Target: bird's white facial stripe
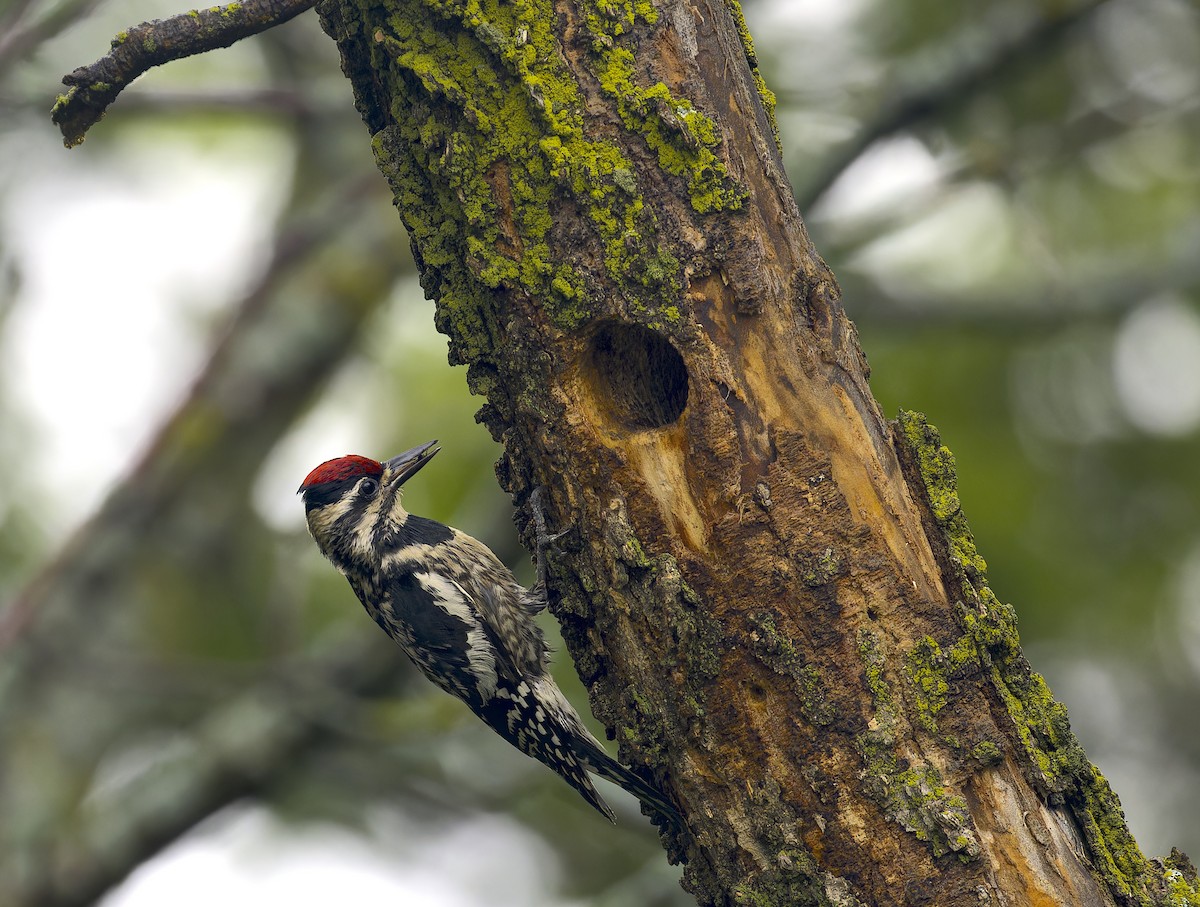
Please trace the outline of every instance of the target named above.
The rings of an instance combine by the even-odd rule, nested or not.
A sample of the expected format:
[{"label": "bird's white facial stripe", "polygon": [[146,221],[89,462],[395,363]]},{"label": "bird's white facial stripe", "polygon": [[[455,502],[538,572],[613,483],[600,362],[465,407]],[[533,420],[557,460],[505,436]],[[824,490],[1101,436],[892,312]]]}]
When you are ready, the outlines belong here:
[{"label": "bird's white facial stripe", "polygon": [[[374,552],[374,533],[379,517],[381,497],[377,494],[367,505],[354,529],[354,550],[365,559],[370,559]],[[347,495],[346,499],[350,499],[353,495]]]},{"label": "bird's white facial stripe", "polygon": [[378,541],[380,531],[394,530],[404,525],[409,516],[400,503],[400,496],[380,491],[370,497],[362,496],[360,482],[351,487],[338,499],[307,512],[308,528],[322,550],[342,570],[348,566],[346,559],[365,565],[378,561],[380,554]]}]

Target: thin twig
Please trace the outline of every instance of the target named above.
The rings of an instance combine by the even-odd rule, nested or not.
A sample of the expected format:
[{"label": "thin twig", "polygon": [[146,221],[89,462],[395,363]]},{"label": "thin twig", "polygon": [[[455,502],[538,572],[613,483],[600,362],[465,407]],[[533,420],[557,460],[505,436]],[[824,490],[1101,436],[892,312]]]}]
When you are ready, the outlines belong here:
[{"label": "thin twig", "polygon": [[78,68],[62,79],[69,90],[58,98],[51,113],[52,121],[61,129],[67,148],[82,143],[88,129],[102,118],[107,108],[133,79],[155,66],[223,47],[287,21],[312,7],[316,0],[247,0],[226,6],[192,11],[166,19],[145,22],[113,38],[111,52],[90,65]]}]

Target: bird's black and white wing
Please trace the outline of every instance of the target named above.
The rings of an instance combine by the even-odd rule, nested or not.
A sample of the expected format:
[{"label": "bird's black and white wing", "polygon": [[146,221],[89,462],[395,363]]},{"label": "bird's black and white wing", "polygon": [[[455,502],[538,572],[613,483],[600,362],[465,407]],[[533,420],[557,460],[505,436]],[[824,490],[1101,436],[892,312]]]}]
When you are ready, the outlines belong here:
[{"label": "bird's black and white wing", "polygon": [[422,672],[439,686],[462,699],[475,710],[495,695],[498,672],[504,659],[470,597],[459,583],[437,571],[414,571],[389,578],[378,596],[371,595],[369,590],[355,590],[374,620],[397,641]]},{"label": "bird's black and white wing", "polygon": [[544,637],[534,618],[545,606],[544,596],[536,596],[518,583],[511,572],[486,546],[462,532],[454,529],[453,552],[447,571],[460,580],[462,590],[477,611],[501,658],[500,668],[514,681],[528,675],[540,675],[546,671],[549,653]]}]

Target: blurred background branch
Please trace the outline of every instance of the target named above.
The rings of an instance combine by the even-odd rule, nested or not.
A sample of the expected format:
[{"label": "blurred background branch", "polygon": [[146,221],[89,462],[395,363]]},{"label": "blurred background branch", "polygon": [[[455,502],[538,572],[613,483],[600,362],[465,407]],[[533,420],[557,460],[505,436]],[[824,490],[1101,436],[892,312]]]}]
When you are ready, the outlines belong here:
[{"label": "blurred background branch", "polygon": [[[348,246],[345,226],[377,187],[371,174],[357,174],[352,185],[338,185],[338,174],[328,173],[332,198],[325,202],[318,218],[283,229],[262,277],[220,333],[207,364],[186,397],[130,471],[128,479],[115,487],[98,510],[0,615],[0,650],[28,630],[38,609],[54,596],[73,601],[110,585],[151,533],[162,530],[181,510],[189,511],[215,487],[235,484],[246,494],[258,464],[347,354],[364,320],[378,307],[407,263],[388,246],[396,240],[396,231],[385,228],[373,235],[355,235],[360,261],[355,262],[347,248],[336,252],[355,274],[353,280],[337,280],[339,274],[310,272],[313,260],[335,239]],[[40,631],[59,638],[65,629],[48,617],[39,622]],[[296,293],[296,271],[307,267],[307,292]],[[214,531],[224,531],[223,514],[214,513]]]},{"label": "blurred background branch", "polygon": [[30,15],[35,6],[32,0],[15,0],[8,6],[0,20],[0,80],[4,79],[13,67],[34,54],[39,47],[73,24],[86,18],[103,0],[71,0],[50,6],[48,10],[39,6],[36,17]]},{"label": "blurred background branch", "polygon": [[[953,116],[962,106],[980,94],[994,89],[1023,68],[1037,66],[1063,51],[1062,45],[1078,33],[1078,28],[1110,0],[1085,0],[1074,5],[1046,4],[1032,10],[1028,20],[1015,27],[997,10],[993,12],[991,26],[986,18],[972,23],[946,46],[936,47],[920,65],[910,67],[921,75],[906,80],[903,70],[894,84],[899,83],[896,92],[845,142],[818,167],[816,174],[797,188],[797,201],[803,213],[814,207],[842,174],[871,147],[884,138]],[[786,103],[787,95],[784,87],[782,100]]]},{"label": "blurred background branch", "polygon": [[[102,795],[104,807],[90,806],[88,821],[41,854],[11,902],[12,907],[88,907],[135,869],[204,820],[242,798],[266,796],[297,781],[316,752],[342,743],[343,725],[350,725],[364,706],[354,698],[383,692],[400,693],[395,679],[409,672],[387,649],[355,642],[336,652],[287,664],[278,677],[258,683],[194,723],[186,732],[187,744],[145,773],[137,785],[126,785]],[[337,725],[330,727],[331,716],[341,716]]]}]

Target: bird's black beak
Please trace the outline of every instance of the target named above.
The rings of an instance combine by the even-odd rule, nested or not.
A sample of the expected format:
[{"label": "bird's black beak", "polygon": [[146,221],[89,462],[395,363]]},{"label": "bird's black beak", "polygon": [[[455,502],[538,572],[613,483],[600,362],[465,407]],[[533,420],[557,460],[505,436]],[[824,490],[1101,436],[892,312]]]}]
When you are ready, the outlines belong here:
[{"label": "bird's black beak", "polygon": [[435,440],[422,444],[384,462],[384,467],[395,473],[388,484],[397,488],[414,475],[434,457],[440,451]]}]

